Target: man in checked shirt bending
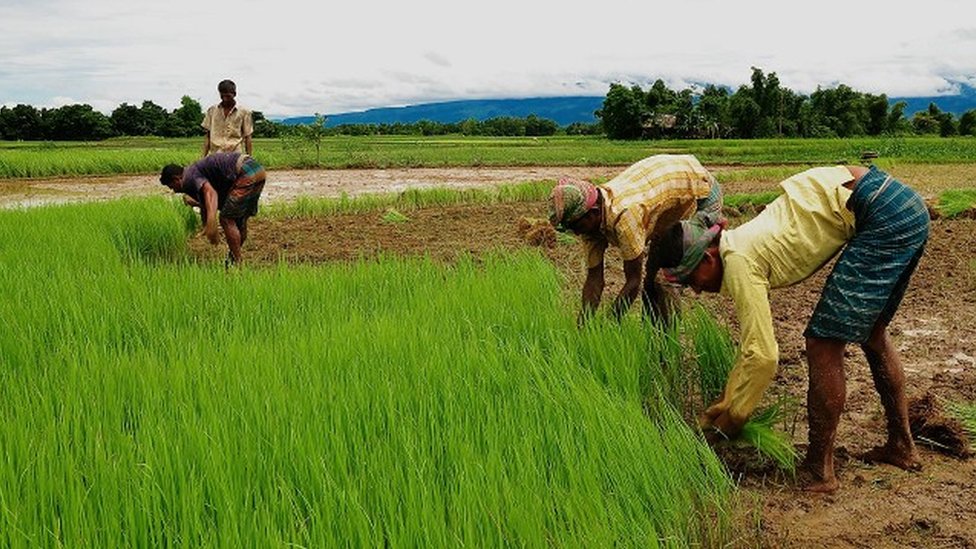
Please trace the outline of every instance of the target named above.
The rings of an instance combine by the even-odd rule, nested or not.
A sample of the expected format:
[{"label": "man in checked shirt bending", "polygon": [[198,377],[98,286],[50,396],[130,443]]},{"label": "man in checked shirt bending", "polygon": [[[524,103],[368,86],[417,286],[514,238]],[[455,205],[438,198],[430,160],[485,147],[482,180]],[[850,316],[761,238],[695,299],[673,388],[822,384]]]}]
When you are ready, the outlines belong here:
[{"label": "man in checked shirt bending", "polygon": [[641,294],[644,312],[655,319],[670,317],[670,297],[655,279],[659,266],[654,244],[673,223],[693,217],[699,217],[709,225],[721,223],[722,195],[718,182],[693,155],[655,155],[637,162],[601,186],[569,178],[560,179],[549,196],[549,220],[557,229],[571,231],[580,237],[587,273],[582,292],[581,322],[598,309],[605,284],[604,270],[606,249],[611,245],[619,249],[626,280],[613,303],[611,313],[618,318],[625,314],[637,297]]}]

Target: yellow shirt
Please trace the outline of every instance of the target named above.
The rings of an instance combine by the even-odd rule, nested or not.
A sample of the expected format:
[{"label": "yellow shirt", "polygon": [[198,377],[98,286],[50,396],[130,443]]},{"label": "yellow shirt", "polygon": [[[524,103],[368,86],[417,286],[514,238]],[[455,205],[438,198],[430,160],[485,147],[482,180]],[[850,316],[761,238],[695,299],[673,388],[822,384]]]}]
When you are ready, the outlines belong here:
[{"label": "yellow shirt", "polygon": [[201,125],[210,133],[210,145],[207,154],[211,154],[215,152],[236,152],[245,153],[244,146],[244,138],[253,134],[252,112],[237,105],[226,116],[220,104],[210,106]]},{"label": "yellow shirt", "polygon": [[774,376],[778,365],[778,347],[775,339],[768,297],[769,289],[792,285],[807,278],[831,259],[854,234],[854,214],[845,207],[852,192],[842,185],[855,179],[845,166],[812,169],[794,176],[780,183],[784,193],[752,220],[737,228],[723,232],[719,248],[724,270],[720,292],[733,298],[741,332],[738,357],[727,381],[722,400],[716,404],[718,410],[727,410],[732,418],[741,422],[746,420],[755,408]]},{"label": "yellow shirt", "polygon": [[611,244],[619,248],[621,257],[626,261],[635,259],[643,253],[646,244],[675,222],[690,217],[697,209],[697,200],[709,196],[713,176],[691,155],[655,155],[635,163],[620,174],[597,188],[604,198],[602,238],[585,237],[581,239],[588,269],[596,267],[604,261],[605,250]]}]

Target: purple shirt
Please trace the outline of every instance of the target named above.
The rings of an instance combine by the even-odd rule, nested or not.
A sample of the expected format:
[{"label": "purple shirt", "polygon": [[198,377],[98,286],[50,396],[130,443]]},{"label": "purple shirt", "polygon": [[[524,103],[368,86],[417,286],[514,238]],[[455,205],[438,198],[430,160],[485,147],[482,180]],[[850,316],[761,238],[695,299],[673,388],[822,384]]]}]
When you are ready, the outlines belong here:
[{"label": "purple shirt", "polygon": [[183,175],[182,192],[198,201],[202,201],[201,189],[204,182],[209,182],[220,197],[224,197],[238,178],[237,162],[242,153],[232,152],[234,153],[214,153],[185,168]]}]

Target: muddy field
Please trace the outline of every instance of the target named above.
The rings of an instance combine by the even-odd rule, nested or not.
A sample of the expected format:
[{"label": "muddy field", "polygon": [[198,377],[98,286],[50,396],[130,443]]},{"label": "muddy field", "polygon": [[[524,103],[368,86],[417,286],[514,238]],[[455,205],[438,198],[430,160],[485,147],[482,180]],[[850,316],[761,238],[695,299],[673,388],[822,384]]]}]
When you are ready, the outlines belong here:
[{"label": "muddy field", "polygon": [[[269,183],[262,198],[263,203],[286,202],[300,196],[329,197],[384,192],[398,192],[408,188],[450,187],[464,188],[530,181],[555,180],[564,175],[598,181],[607,180],[621,171],[622,166],[570,167],[549,166],[545,167],[485,167],[385,169],[301,170],[269,171]],[[141,196],[164,195],[170,192],[158,183],[158,174],[58,179],[0,180],[0,207],[10,207],[69,202],[107,200],[123,196]],[[891,167],[890,171],[929,197],[937,196],[943,189],[976,188],[976,166],[965,164],[946,165],[908,165]],[[759,177],[749,177],[724,184],[727,193],[743,193],[769,190],[778,180]],[[751,169],[743,166],[707,165],[711,171],[719,175]]]},{"label": "muddy field", "polygon": [[[743,519],[750,525],[742,546],[797,547],[976,547],[976,460],[951,457],[931,448],[921,447],[925,470],[911,474],[886,465],[869,465],[852,457],[884,442],[883,413],[860,349],[852,348],[849,353],[847,406],[839,431],[839,476],[843,487],[833,496],[812,495],[797,490],[792,481],[768,470],[733,464],[744,495],[754,512]],[[392,223],[383,221],[383,212],[305,220],[254,218],[245,253],[251,265],[283,261],[305,263],[344,261],[381,254],[426,255],[448,262],[460,255],[532,247],[550,259],[565,274],[567,291],[576,293],[583,275],[576,245],[529,242],[519,229],[519,220],[544,218],[543,203],[459,206],[407,212],[408,222]],[[931,393],[948,400],[976,401],[976,221],[972,220],[934,221],[930,244],[892,329],[906,368],[911,398]],[[797,404],[794,441],[802,451],[806,440],[804,403],[806,378],[802,331],[815,303],[824,274],[796,286],[773,292],[771,300],[781,349],[781,369],[770,395],[790,395]],[[608,296],[613,296],[623,280],[619,258],[609,259]],[[191,247],[202,260],[220,260],[224,248],[212,248],[196,238]],[[707,305],[728,322],[732,322],[731,304],[719,296],[707,296]]]},{"label": "muddy field", "polygon": [[[853,457],[883,442],[883,413],[861,351],[851,347],[848,360],[848,399],[838,435],[840,491],[832,495],[815,495],[796,490],[792,481],[764,468],[733,464],[743,497],[750,503],[741,546],[796,547],[976,547],[976,459],[951,457],[930,447],[920,447],[924,469],[914,474],[888,466],[866,464]],[[529,242],[519,228],[520,221],[544,218],[544,205],[540,203],[460,206],[403,212],[409,220],[397,223],[383,221],[383,212],[295,221],[258,216],[252,220],[244,257],[252,268],[276,262],[316,263],[352,260],[379,254],[427,255],[448,262],[462,254],[531,248],[548,257],[565,276],[566,292],[577,293],[583,277],[577,246],[571,243]],[[928,248],[891,330],[904,362],[910,398],[933,394],[942,399],[976,402],[976,219],[935,220]],[[620,168],[468,168],[409,170],[348,170],[321,172],[275,172],[267,190],[267,201],[285,200],[303,194],[322,196],[398,190],[411,186],[471,186],[530,180],[554,179],[563,173],[580,177],[610,177]],[[799,404],[795,419],[794,442],[802,450],[806,440],[804,402],[807,381],[802,332],[823,283],[823,273],[794,287],[774,291],[771,297],[775,326],[781,350],[781,368],[769,396],[788,395]],[[0,204],[111,198],[123,195],[163,194],[163,190],[150,176],[87,181],[55,181],[0,185]],[[942,189],[973,186],[974,166],[912,167],[893,171],[930,196]],[[227,250],[222,246],[212,247],[198,237],[191,239],[191,249],[200,260],[222,260]],[[623,279],[619,258],[609,257],[607,298],[615,294]],[[701,297],[718,316],[732,323],[731,305],[723,297]],[[729,186],[726,192],[751,192],[771,189],[771,181],[752,181]]]}]

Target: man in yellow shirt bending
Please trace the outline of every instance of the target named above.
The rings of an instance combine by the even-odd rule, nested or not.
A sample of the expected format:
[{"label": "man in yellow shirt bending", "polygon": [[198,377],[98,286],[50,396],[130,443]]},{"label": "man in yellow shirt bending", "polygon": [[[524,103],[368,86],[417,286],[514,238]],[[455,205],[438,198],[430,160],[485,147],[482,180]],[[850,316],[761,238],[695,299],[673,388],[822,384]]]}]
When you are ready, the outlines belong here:
[{"label": "man in yellow shirt bending", "polygon": [[836,431],[845,402],[844,349],[848,342],[858,343],[864,351],[886,415],[887,443],[863,455],[866,461],[885,462],[911,471],[920,467],[910,432],[904,387],[905,377],[899,356],[886,331],[904,295],[909,280],[923,252],[929,233],[929,218],[925,204],[916,192],[876,167],[839,166],[810,169],[779,183],[784,193],[750,221],[733,230],[691,222],[675,223],[661,242],[661,262],[666,278],[700,291],[719,292],[732,297],[741,330],[739,353],[720,398],[706,409],[699,421],[703,429],[713,428],[730,437],[738,433],[774,377],[779,359],[768,298],[768,289],[792,285],[810,276],[844,248],[822,291],[821,296],[805,331],[809,381],[808,396],[809,446],[804,465],[812,477],[806,489],[830,493],[838,487],[833,460]]},{"label": "man in yellow shirt bending", "polygon": [[672,223],[697,215],[714,222],[721,217],[722,196],[719,184],[693,155],[655,155],[637,162],[606,183],[596,186],[584,181],[564,177],[557,183],[549,197],[549,221],[558,229],[569,230],[581,237],[587,273],[582,292],[582,307],[580,318],[584,319],[598,308],[604,287],[604,254],[611,244],[619,249],[626,280],[613,304],[612,311],[618,317],[625,313],[640,293],[645,312],[659,317],[669,315],[668,298],[655,280],[658,269],[654,245],[657,239]]}]

